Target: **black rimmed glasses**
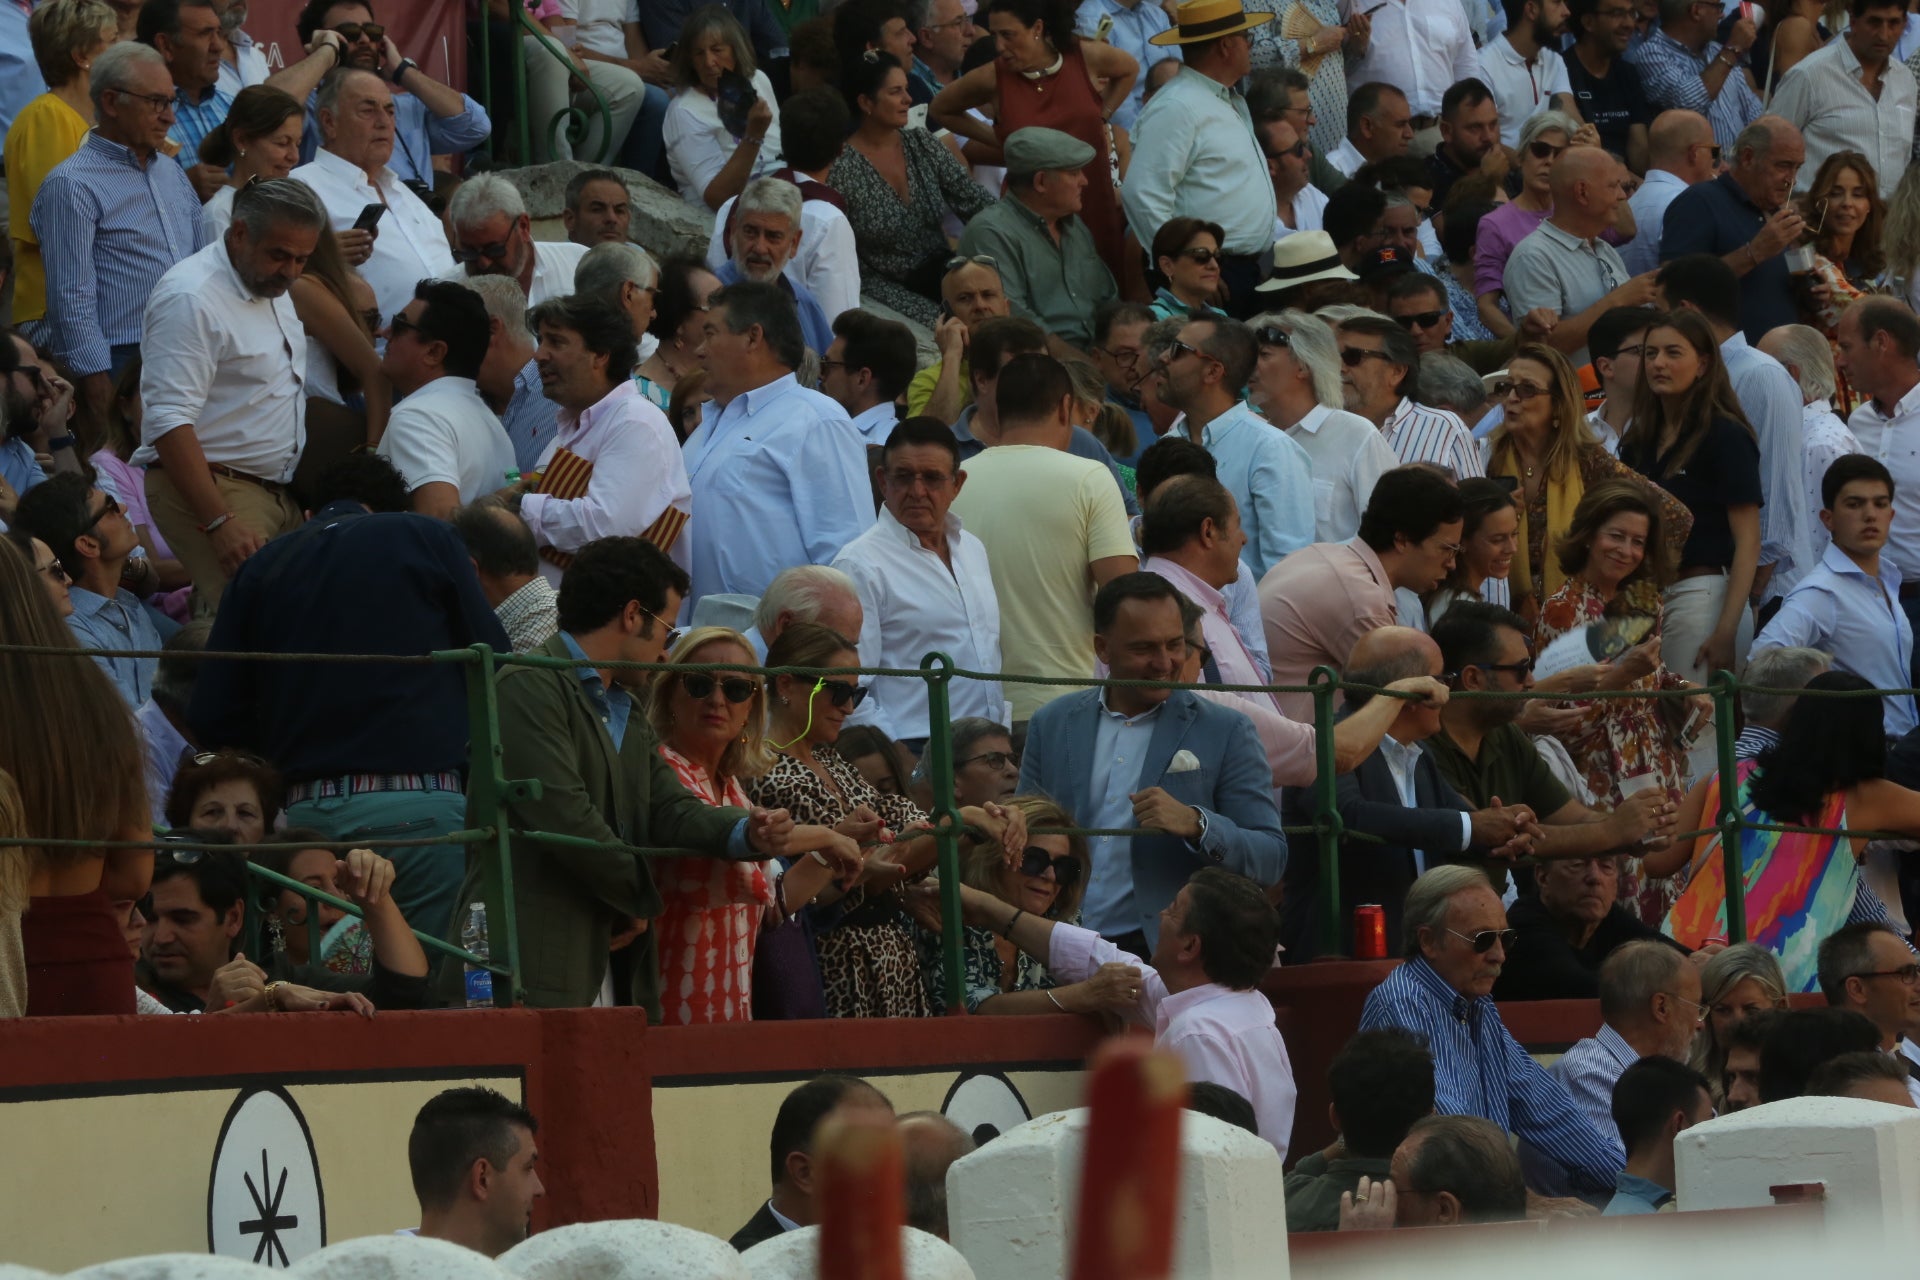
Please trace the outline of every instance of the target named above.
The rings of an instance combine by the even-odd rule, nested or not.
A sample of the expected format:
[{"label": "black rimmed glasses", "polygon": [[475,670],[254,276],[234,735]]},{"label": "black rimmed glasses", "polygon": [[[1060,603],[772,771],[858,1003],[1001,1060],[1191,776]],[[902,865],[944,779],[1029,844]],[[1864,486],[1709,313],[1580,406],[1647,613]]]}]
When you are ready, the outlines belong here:
[{"label": "black rimmed glasses", "polygon": [[1383,361],[1391,362],[1391,358],[1383,351],[1353,347],[1342,347],[1340,354],[1342,362],[1347,368],[1358,368],[1368,359],[1379,359]]},{"label": "black rimmed glasses", "polygon": [[115,89],[111,91],[124,98],[145,103],[154,110],[156,114],[167,114],[173,112],[177,105],[174,97],[167,95],[155,95],[141,94],[122,89]]},{"label": "black rimmed glasses", "polygon": [[1863,978],[1886,977],[1894,977],[1905,986],[1913,986],[1920,983],[1920,964],[1909,964],[1898,968],[1872,971],[1851,975]]},{"label": "black rimmed glasses", "polygon": [[956,769],[972,763],[984,763],[991,771],[999,771],[1011,764],[1018,764],[1018,757],[1008,752],[993,751],[959,759],[954,762]]},{"label": "black rimmed glasses", "polygon": [[1534,667],[1534,659],[1529,659],[1508,663],[1484,663],[1472,664],[1482,670],[1512,673],[1516,679],[1524,680]]},{"label": "black rimmed glasses", "polygon": [[817,692],[825,693],[835,707],[844,710],[857,709],[865,699],[869,691],[867,687],[846,681],[821,679],[818,683]]},{"label": "black rimmed glasses", "polygon": [[383,25],[374,23],[343,23],[330,28],[346,42],[353,43],[363,39],[375,44],[379,44],[386,34],[386,29]]},{"label": "black rimmed glasses", "polygon": [[1023,850],[1018,872],[1024,876],[1037,878],[1043,876],[1051,868],[1056,882],[1062,891],[1070,889],[1078,882],[1081,871],[1080,861],[1069,854],[1056,856],[1046,849],[1036,845],[1030,845]]},{"label": "black rimmed glasses", "polygon": [[112,495],[102,491],[104,502],[100,510],[94,513],[82,530],[82,534],[90,533],[99,523],[110,515],[123,514],[125,509]]},{"label": "black rimmed glasses", "polygon": [[463,264],[470,266],[479,261],[504,262],[508,254],[510,245],[510,240],[502,240],[470,248],[463,247],[455,251],[454,257]]},{"label": "black rimmed glasses", "polygon": [[1549,389],[1514,380],[1502,380],[1494,385],[1492,389],[1493,398],[1503,401],[1511,397],[1523,403],[1534,398],[1551,394]]},{"label": "black rimmed glasses", "polygon": [[1556,146],[1542,140],[1537,139],[1528,144],[1528,149],[1531,155],[1536,159],[1546,160],[1555,158],[1567,149],[1567,144]]},{"label": "black rimmed glasses", "polygon": [[1174,340],[1167,348],[1164,362],[1170,364],[1184,354],[1192,355],[1199,359],[1212,360],[1218,359],[1207,353],[1180,340]]},{"label": "black rimmed glasses", "polygon": [[1408,315],[1397,316],[1393,318],[1404,328],[1410,331],[1417,329],[1427,329],[1435,327],[1442,323],[1451,312],[1447,308]]}]

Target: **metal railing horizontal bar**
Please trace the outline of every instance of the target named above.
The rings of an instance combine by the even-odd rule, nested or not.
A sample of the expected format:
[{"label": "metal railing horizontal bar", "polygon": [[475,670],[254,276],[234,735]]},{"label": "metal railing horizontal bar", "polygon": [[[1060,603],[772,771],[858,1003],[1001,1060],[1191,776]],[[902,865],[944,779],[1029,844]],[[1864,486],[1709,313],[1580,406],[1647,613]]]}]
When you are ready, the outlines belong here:
[{"label": "metal railing horizontal bar", "polygon": [[[308,900],[311,920],[312,903],[326,903],[348,915],[364,920],[364,911],[357,905],[336,895],[257,864],[249,860],[246,870],[251,877],[300,894]],[[410,926],[410,930],[423,947],[503,976],[512,977],[508,970],[485,960],[459,946]],[[295,848],[318,848],[322,845],[307,842]]]}]

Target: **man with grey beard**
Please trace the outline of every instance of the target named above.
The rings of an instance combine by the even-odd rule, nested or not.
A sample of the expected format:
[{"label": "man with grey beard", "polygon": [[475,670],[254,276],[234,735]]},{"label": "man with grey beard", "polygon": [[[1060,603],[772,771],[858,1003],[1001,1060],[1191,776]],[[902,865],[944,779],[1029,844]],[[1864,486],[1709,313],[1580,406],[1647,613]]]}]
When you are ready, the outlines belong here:
[{"label": "man with grey beard", "polygon": [[810,288],[786,273],[785,268],[800,246],[802,235],[802,198],[798,187],[782,178],[764,177],[747,184],[733,209],[732,257],[715,272],[723,284],[730,285],[743,281],[779,285],[795,302],[806,346],[819,354],[824,354],[833,341],[832,322]]}]

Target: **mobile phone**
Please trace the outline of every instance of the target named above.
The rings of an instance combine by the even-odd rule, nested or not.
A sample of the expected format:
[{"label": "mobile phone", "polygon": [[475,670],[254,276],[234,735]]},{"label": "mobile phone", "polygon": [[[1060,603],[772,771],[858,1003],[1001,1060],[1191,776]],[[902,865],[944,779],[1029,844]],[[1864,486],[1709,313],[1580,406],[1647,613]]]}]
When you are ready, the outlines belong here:
[{"label": "mobile phone", "polygon": [[1362,16],[1370,17],[1375,13],[1387,7],[1389,0],[1383,0],[1383,2],[1363,11]]},{"label": "mobile phone", "polygon": [[387,205],[380,203],[370,203],[364,206],[353,225],[353,230],[370,231],[374,230],[386,211]]},{"label": "mobile phone", "polygon": [[750,80],[739,72],[730,70],[721,75],[716,92],[718,114],[723,127],[734,137],[744,136],[751,107],[758,99],[758,94]]}]

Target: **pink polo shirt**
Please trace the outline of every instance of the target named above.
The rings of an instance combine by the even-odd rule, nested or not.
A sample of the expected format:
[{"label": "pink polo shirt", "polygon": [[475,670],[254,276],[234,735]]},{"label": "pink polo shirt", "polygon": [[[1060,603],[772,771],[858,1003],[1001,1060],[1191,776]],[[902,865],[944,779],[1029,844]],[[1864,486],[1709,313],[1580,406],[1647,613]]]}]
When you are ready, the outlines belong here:
[{"label": "pink polo shirt", "polygon": [[[1394,590],[1376,553],[1358,538],[1344,543],[1316,543],[1295,552],[1270,569],[1257,586],[1273,678],[1277,685],[1305,685],[1314,667],[1324,665],[1343,670],[1355,643],[1369,631],[1397,623]],[[1278,693],[1276,698],[1289,719],[1312,724],[1313,697],[1306,693]]]}]

